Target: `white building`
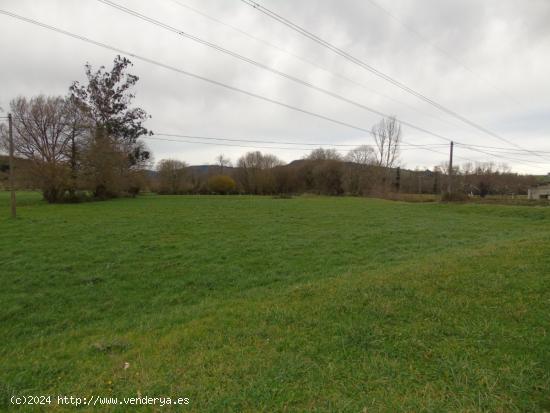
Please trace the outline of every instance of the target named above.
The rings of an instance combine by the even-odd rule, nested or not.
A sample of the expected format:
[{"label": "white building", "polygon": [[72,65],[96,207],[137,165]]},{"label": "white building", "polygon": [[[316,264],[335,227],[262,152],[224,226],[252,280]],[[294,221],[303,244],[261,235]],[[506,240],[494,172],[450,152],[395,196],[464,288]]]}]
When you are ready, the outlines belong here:
[{"label": "white building", "polygon": [[531,200],[550,199],[550,184],[544,184],[536,187],[530,188],[528,191],[528,199]]}]

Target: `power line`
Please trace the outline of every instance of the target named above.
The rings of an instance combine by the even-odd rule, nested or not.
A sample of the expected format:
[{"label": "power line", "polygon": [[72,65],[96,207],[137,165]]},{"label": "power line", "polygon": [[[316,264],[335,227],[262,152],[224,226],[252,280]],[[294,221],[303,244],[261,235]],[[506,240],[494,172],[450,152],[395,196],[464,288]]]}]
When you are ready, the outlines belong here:
[{"label": "power line", "polygon": [[[272,141],[264,140],[255,140],[239,138],[230,138],[210,137],[191,135],[160,133],[156,133],[155,136],[162,136],[204,140],[226,141],[235,142],[262,143],[273,144],[296,145],[306,145],[339,150],[339,147],[357,147],[361,144],[336,144],[316,143]],[[522,160],[514,158],[504,157],[485,151],[480,151],[471,148],[467,145],[461,144],[456,144],[468,149],[498,158],[509,160],[513,160],[517,162],[529,165],[531,163],[536,164],[540,164],[542,163]],[[407,143],[400,145],[400,150],[409,150],[431,148],[445,146],[448,144],[411,145]],[[239,145],[224,145],[227,146],[233,146],[266,149],[299,150],[311,150],[311,148],[274,147]],[[192,143],[197,143],[201,144],[206,142],[199,142],[176,140],[167,139],[170,141]],[[435,152],[444,155],[447,155],[443,152]],[[468,158],[457,157],[470,161]],[[222,144],[212,144],[215,145],[220,145],[225,146]],[[158,140],[164,140],[159,138]]]},{"label": "power line", "polygon": [[485,77],[478,74],[466,64],[451,53],[434,43],[413,27],[406,23],[378,2],[374,0],[366,0],[371,4],[386,14],[408,31],[412,33],[424,42],[441,54],[445,56],[450,60],[459,65],[477,79],[490,85],[490,86],[508,99],[512,101],[517,105],[521,106],[521,103],[493,83]]},{"label": "power line", "polygon": [[[217,45],[209,42],[159,21],[142,14],[134,10],[130,9],[108,0],[98,0],[98,1],[157,26],[199,43],[231,56],[260,68],[268,71],[328,95],[332,97],[366,110],[379,116],[388,117],[389,115],[369,107],[340,95],[288,74],[277,70],[251,59]],[[444,136],[405,121],[398,121],[402,124],[417,130],[431,135],[452,143],[453,140]]]},{"label": "power line", "polygon": [[[199,43],[209,47],[260,68],[310,88],[347,103],[383,117],[391,117],[391,115],[372,108],[356,101],[352,100],[311,83],[275,69],[256,61],[190,34],[128,8],[120,5],[109,0],[96,0],[98,1],[157,26]],[[399,120],[398,122],[411,128],[449,142],[454,140],[434,132],[406,121]]]},{"label": "power line", "polygon": [[109,50],[132,57],[150,64],[158,66],[211,84],[271,103],[302,113],[340,125],[371,134],[370,130],[319,114],[273,99],[236,87],[172,66],[107,44],[93,40],[84,36],[78,35],[62,29],[10,12],[0,9],[0,13],[47,29]]},{"label": "power line", "polygon": [[[126,55],[145,62],[154,65],[218,86],[261,100],[274,104],[336,124],[367,133],[372,135],[372,131],[368,129],[361,127],[342,121],[298,107],[273,99],[239,88],[190,72],[175,67],[110,45],[58,28],[54,26],[7,11],[0,9],[0,13],[11,17],[64,35],[70,37],[122,54]],[[434,152],[432,149],[427,148],[425,149]],[[416,144],[409,143],[411,146]]]},{"label": "power line", "polygon": [[[302,151],[310,151],[315,148],[285,147],[267,146],[249,145],[245,145],[226,143],[202,142],[200,141],[191,141],[184,139],[180,139],[160,138],[148,136],[144,136],[140,138],[145,139],[170,142],[194,144],[217,146],[238,147],[242,148],[261,149],[281,150]],[[163,134],[155,134],[155,136],[167,136],[182,137],[194,139],[210,139],[226,141],[243,141],[243,140],[238,140],[223,138],[219,138],[197,137],[185,135]],[[333,149],[339,151],[346,151],[346,149],[336,148],[332,146],[314,144],[318,148],[327,149]],[[400,148],[400,150],[414,150],[416,149],[421,150],[425,147],[415,147],[410,147]],[[265,142],[267,141],[244,140],[246,142]],[[356,147],[360,145],[355,145]]]},{"label": "power line", "polygon": [[[309,146],[339,148],[337,147],[354,148],[362,145],[360,143],[356,144],[334,144],[320,143],[280,141],[260,140],[254,140],[246,138],[232,138],[210,137],[191,135],[168,133],[154,133],[155,136],[176,137],[190,139],[216,140],[221,141],[241,142],[256,143],[278,144],[287,145],[302,145]],[[447,144],[415,144],[413,145],[406,143],[401,146],[418,148],[429,147],[438,147],[447,146]]]},{"label": "power line", "polygon": [[[245,145],[226,143],[219,143],[195,141],[191,141],[183,139],[155,138],[157,137],[144,136],[142,139],[190,144],[196,144],[212,146],[235,147],[253,149],[283,150],[298,151],[310,151],[315,148],[284,147],[249,145]],[[187,135],[163,134],[157,134],[155,135],[166,136],[183,137],[199,139],[211,139],[227,141],[261,142],[266,142],[268,141],[241,140],[221,138],[198,137]],[[512,158],[498,156],[485,151],[480,152],[500,159],[513,160],[517,162],[529,165],[528,163]],[[335,148],[331,146],[319,145],[315,145],[320,148],[327,149],[333,149],[341,152],[346,150],[338,148]],[[407,150],[419,150],[426,149],[423,147],[407,147],[405,148],[400,148],[400,151]],[[463,157],[455,157],[461,159],[478,163],[478,161],[473,161]],[[464,145],[460,145],[466,149],[473,150]],[[447,153],[433,151],[440,154],[445,155]],[[474,149],[475,153],[480,151]],[[544,168],[538,167],[538,169],[546,169]]]},{"label": "power line", "polygon": [[[528,161],[521,159],[504,156],[500,155],[496,155],[490,152],[470,147],[470,146],[463,144],[456,144],[468,150],[485,154],[494,157],[498,159],[510,160],[524,165],[529,165],[533,164],[538,165],[548,165],[545,163],[533,161]],[[547,168],[545,168],[539,166],[535,168],[541,169],[547,170]]]},{"label": "power line", "polygon": [[[241,142],[264,143],[299,145],[314,145],[312,146],[342,150],[334,146],[343,146],[341,145],[332,145],[328,146],[325,144],[316,144],[292,142],[280,142],[260,140],[233,139],[225,138],[204,137],[199,136],[175,134],[157,133],[154,135],[162,136],[181,137],[189,139],[199,139],[216,140]],[[429,151],[435,153],[446,156],[446,153],[435,150],[434,147],[448,146],[445,144],[432,144],[426,145],[409,143],[405,141],[401,141],[400,146],[401,146],[400,150],[412,150],[416,149]],[[239,146],[252,148],[267,149],[300,150],[310,150],[313,148],[290,148],[270,147],[266,147],[234,145],[225,145],[228,146]],[[165,140],[178,142],[195,143],[203,143],[208,144],[205,142],[200,142],[186,141],[157,138],[157,140]],[[356,148],[362,144],[357,144],[355,145],[351,145],[351,147]],[[472,160],[465,158],[461,158],[468,161],[472,161]]]},{"label": "power line", "polygon": [[518,148],[525,149],[513,142],[499,135],[476,123],[448,108],[379,70],[314,34],[293,22],[257,3],[252,0],[240,0],[244,3],[261,12],[271,18],[281,23],[304,36],[330,50],[338,55],[381,78],[412,95],[426,102],[440,110],[454,117],[486,134]]},{"label": "power line", "polygon": [[[343,126],[371,134],[370,130],[341,121],[313,112],[273,99],[211,79],[186,71],[134,53],[103,43],[64,30],[11,12],[0,9],[0,13],[19,20],[62,34],[66,36],[116,52],[145,62],[154,65],[191,77],[252,97],[275,104],[315,117]],[[416,148],[439,154],[446,155],[446,153],[435,150],[428,147],[423,147],[417,144],[401,141]],[[462,158],[469,161],[470,159]]]},{"label": "power line", "polygon": [[[145,136],[140,138],[144,139],[173,142],[182,143],[196,144],[216,146],[237,147],[243,148],[262,149],[288,150],[297,151],[308,151],[312,149],[310,148],[284,147],[263,146],[251,145],[244,145],[225,143],[202,142],[185,140],[180,139],[158,138],[149,136]],[[341,151],[343,149],[336,149]]]},{"label": "power line", "polygon": [[[491,149],[499,151],[517,154],[519,155],[523,153],[528,153],[532,152],[527,150],[521,149],[517,149],[501,147],[490,146],[482,145],[469,144],[467,145],[471,147],[480,148]],[[537,153],[542,154],[550,154],[550,151],[545,151],[537,150]]]},{"label": "power line", "polygon": [[186,4],[184,4],[177,0],[169,0],[180,7],[187,9],[203,17],[233,30],[255,41],[263,44],[278,51],[294,58],[317,69],[324,71],[332,76],[343,80],[349,83],[359,87],[369,92],[406,107],[418,113],[455,127],[459,126],[458,124],[418,109],[414,106],[394,98],[388,95],[370,88],[363,84],[341,74],[335,72],[295,53],[249,33],[233,25],[227,23],[221,20],[211,16],[206,13]]}]

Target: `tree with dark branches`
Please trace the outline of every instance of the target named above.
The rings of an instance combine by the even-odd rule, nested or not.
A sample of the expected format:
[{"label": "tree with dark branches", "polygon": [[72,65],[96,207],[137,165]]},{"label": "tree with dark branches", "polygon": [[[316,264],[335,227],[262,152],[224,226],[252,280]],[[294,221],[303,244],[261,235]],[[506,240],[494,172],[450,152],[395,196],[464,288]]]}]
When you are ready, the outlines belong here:
[{"label": "tree with dark branches", "polygon": [[137,107],[130,107],[135,96],[131,91],[140,78],[127,72],[132,65],[131,60],[117,55],[109,72],[102,65],[96,72],[88,62],[85,66],[85,71],[88,82],[85,86],[76,81],[70,86],[70,98],[89,121],[92,126],[91,137],[88,146],[83,172],[94,188],[94,196],[102,198],[114,196],[121,192],[136,190],[129,187],[133,172],[139,169],[149,161],[150,153],[144,144],[137,140],[142,136],[153,134],[143,125],[149,116],[144,109]]},{"label": "tree with dark branches", "polygon": [[104,129],[106,134],[113,138],[117,143],[134,144],[140,136],[151,134],[143,125],[150,116],[141,108],[134,108],[130,107],[135,96],[131,91],[138,81],[140,77],[127,73],[128,68],[132,66],[131,61],[125,57],[117,56],[114,60],[112,71],[106,71],[104,65],[94,72],[89,62],[85,66],[85,71],[88,81],[88,85],[83,85],[76,81],[70,87],[71,96],[83,112],[87,114],[94,123],[97,129]]}]

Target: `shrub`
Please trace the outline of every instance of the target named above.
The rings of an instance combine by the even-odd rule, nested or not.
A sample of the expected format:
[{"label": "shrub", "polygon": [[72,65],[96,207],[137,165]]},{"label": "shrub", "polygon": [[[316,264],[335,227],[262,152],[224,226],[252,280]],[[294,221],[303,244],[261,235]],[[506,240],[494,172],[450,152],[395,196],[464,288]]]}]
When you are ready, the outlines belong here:
[{"label": "shrub", "polygon": [[216,175],[208,178],[208,189],[213,193],[225,195],[234,191],[236,187],[235,181],[230,177],[226,175]]}]

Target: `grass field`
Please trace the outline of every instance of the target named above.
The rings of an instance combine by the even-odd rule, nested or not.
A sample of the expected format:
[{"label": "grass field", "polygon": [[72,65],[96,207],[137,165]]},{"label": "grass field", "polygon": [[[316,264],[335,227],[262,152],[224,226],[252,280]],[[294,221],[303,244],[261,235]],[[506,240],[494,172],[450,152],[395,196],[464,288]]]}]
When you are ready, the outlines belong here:
[{"label": "grass field", "polygon": [[[302,197],[282,200],[266,197],[154,196],[72,205],[45,205],[37,194],[21,194],[18,220],[8,219],[8,194],[0,193],[0,279],[1,283],[0,410],[8,409],[11,394],[189,397],[191,403],[184,408],[142,409],[146,411],[255,412],[295,411],[394,412],[533,412],[550,411],[550,208],[426,203],[412,204],[371,199]],[[137,411],[133,408],[104,408],[95,411]]]}]

